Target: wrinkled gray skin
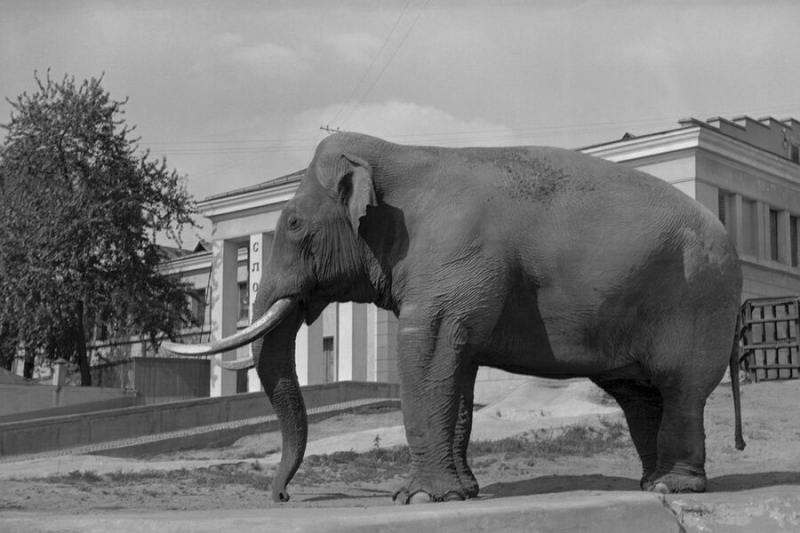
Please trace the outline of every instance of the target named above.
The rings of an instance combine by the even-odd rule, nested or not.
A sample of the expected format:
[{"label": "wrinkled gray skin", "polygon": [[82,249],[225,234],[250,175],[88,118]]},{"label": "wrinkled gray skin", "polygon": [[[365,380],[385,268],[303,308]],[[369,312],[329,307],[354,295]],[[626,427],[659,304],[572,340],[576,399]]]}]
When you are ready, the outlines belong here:
[{"label": "wrinkled gray skin", "polygon": [[643,466],[642,488],[657,491],[702,491],[706,488],[703,413],[707,397],[719,382],[728,365],[741,288],[741,273],[737,256],[721,224],[710,212],[665,182],[625,167],[571,151],[551,148],[447,148],[400,146],[360,134],[340,133],[326,138],[319,146],[295,196],[284,208],[276,229],[270,263],[263,276],[253,315],[261,316],[280,298],[293,303],[282,322],[255,342],[256,368],[280,421],[284,440],[282,461],[273,486],[273,498],[287,501],[286,487],[303,459],[307,435],[306,415],[295,371],[294,339],[301,322],[313,322],[329,302],[370,302],[393,312],[399,318],[398,361],[403,413],[413,464],[404,485],[394,496],[401,503],[473,498],[480,489],[466,461],[472,419],[474,382],[479,365],[548,378],[588,377],[617,400],[624,411]]}]

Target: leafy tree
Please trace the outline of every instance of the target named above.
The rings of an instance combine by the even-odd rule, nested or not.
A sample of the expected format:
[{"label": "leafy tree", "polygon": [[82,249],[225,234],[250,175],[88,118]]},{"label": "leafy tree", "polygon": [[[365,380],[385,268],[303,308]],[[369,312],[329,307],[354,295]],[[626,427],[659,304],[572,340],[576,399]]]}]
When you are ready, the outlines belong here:
[{"label": "leafy tree", "polygon": [[170,336],[190,319],[187,303],[188,287],[158,272],[163,255],[155,236],[162,232],[180,244],[180,230],[191,222],[196,210],[181,175],[167,169],[166,160],[152,161],[148,152],[138,153],[137,138],[131,138],[132,131],[121,117],[126,101],[114,101],[101,85],[102,78],[76,83],[73,77],[54,82],[48,74],[45,81],[34,75],[39,90],[8,101],[12,108],[10,123],[0,125],[6,132],[6,140],[0,147],[0,364],[8,365],[9,345],[24,347],[28,364],[36,357],[78,361],[82,385],[91,385],[87,353],[87,335],[99,322],[114,331],[141,334],[156,348],[160,331]]}]

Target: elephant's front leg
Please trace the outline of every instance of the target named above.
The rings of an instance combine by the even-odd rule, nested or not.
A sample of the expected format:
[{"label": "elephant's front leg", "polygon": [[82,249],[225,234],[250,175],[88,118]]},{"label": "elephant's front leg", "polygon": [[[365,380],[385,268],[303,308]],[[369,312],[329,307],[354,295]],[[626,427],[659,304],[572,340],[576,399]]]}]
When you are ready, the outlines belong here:
[{"label": "elephant's front leg", "polygon": [[466,364],[464,335],[460,334],[460,326],[448,323],[429,314],[416,312],[405,316],[401,313],[398,340],[398,364],[405,429],[411,455],[411,469],[405,484],[393,497],[397,503],[412,503],[466,499],[468,491],[461,483],[454,459],[453,445],[461,401],[461,383],[467,374],[462,367]]}]

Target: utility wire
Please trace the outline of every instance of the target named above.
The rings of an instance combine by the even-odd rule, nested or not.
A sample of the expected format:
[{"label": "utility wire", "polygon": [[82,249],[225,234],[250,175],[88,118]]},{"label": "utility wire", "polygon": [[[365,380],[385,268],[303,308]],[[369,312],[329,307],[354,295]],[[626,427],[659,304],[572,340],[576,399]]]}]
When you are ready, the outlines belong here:
[{"label": "utility wire", "polygon": [[331,121],[327,124],[333,123],[335,124],[339,116],[350,103],[353,98],[382,53],[398,26],[407,11],[410,4],[411,0],[408,0],[404,8],[398,17],[394,25],[382,44],[382,45],[377,53],[350,95]]},{"label": "utility wire", "polygon": [[426,0],[425,5],[424,3],[416,17],[406,32],[401,41],[395,49],[393,53],[382,69],[366,91],[356,103],[356,104],[342,121],[342,125],[345,124],[350,117],[359,106],[364,99],[370,92],[377,82],[381,77],[400,49],[406,40],[429,3],[431,0]]}]

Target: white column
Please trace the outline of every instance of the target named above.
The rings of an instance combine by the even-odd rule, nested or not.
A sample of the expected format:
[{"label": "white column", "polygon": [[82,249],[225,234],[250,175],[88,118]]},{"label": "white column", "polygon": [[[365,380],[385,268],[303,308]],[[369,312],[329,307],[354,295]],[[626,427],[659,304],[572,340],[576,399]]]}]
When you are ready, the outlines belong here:
[{"label": "white column", "polygon": [[376,336],[377,330],[377,317],[379,309],[375,305],[369,304],[367,308],[367,381],[377,381],[377,340]]},{"label": "white column", "polygon": [[325,378],[325,369],[323,357],[323,321],[319,319],[309,326],[304,324],[300,327],[296,338],[295,349],[295,362],[298,379],[301,386],[323,383]]},{"label": "white column", "polygon": [[[236,324],[238,316],[238,284],[237,280],[238,254],[238,244],[232,241],[218,240],[212,243],[212,268],[210,313],[212,338],[218,340],[236,333]],[[222,369],[219,365],[221,361],[236,360],[236,354],[235,350],[213,356],[211,372],[211,396],[231,395],[236,393],[236,373]]]},{"label": "white column", "polygon": [[745,250],[745,242],[743,232],[743,207],[742,196],[739,194],[734,194],[732,200],[732,213],[728,214],[729,218],[732,217],[731,222],[732,237],[733,237],[737,251],[741,252]]},{"label": "white column", "polygon": [[778,211],[778,261],[787,265],[791,265],[791,246],[790,213],[787,211]]},{"label": "white column", "polygon": [[397,344],[398,322],[395,316],[390,312],[380,309],[376,313],[376,381],[389,382],[393,383],[398,382],[397,365]]},{"label": "white column", "polygon": [[758,243],[758,257],[761,259],[770,259],[770,231],[769,208],[764,202],[757,201],[756,204],[756,214]]},{"label": "white column", "polygon": [[[258,233],[250,236],[248,259],[249,258],[248,272],[249,308],[249,318],[251,323],[259,317],[255,317],[253,311],[253,306],[255,302],[264,269],[270,258],[272,245],[272,234],[268,233]],[[255,368],[248,371],[248,392],[254,392],[263,390]],[[249,349],[252,356],[256,355],[252,353],[253,345],[251,344]]]},{"label": "white column", "polygon": [[368,329],[367,318],[367,305],[349,302],[339,304],[339,317],[338,340],[339,344],[338,381],[346,381],[350,380],[367,381],[367,360],[368,350],[367,333]]}]

